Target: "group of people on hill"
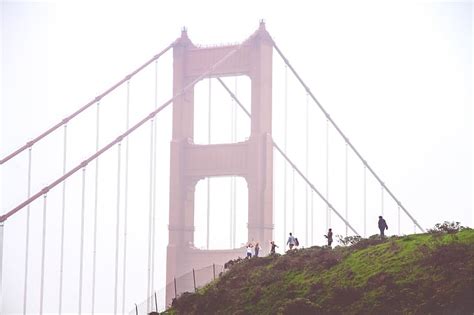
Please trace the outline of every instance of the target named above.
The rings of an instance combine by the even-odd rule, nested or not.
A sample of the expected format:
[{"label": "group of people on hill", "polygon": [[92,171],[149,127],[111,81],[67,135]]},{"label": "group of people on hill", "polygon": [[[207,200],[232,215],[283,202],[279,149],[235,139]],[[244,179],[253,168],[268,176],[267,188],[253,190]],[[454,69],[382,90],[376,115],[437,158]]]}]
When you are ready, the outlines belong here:
[{"label": "group of people on hill", "polygon": [[[246,247],[246,258],[258,257],[260,252],[260,247],[258,242],[249,242]],[[298,237],[296,237],[290,232],[286,245],[289,247],[289,250],[297,249],[299,245]],[[388,229],[388,226],[385,220],[382,216],[379,216],[378,225],[380,232],[380,237],[385,237],[384,231]],[[327,239],[327,246],[331,248],[333,241],[333,233],[331,228],[329,228],[327,234],[323,236]],[[270,253],[271,255],[276,253],[276,248],[278,248],[274,241],[270,241]]]},{"label": "group of people on hill", "polygon": [[260,247],[258,242],[254,242],[256,243],[249,242],[246,247],[246,258],[251,258],[252,256],[257,257],[259,256]]},{"label": "group of people on hill", "polygon": [[[254,257],[258,257],[260,252],[260,246],[258,242],[249,242],[246,246],[246,258],[248,259]],[[271,241],[270,244],[270,253],[271,255],[276,253],[276,248],[278,248],[274,241]]]},{"label": "group of people on hill", "polygon": [[[380,235],[381,237],[385,237],[384,231],[388,229],[388,226],[385,219],[381,216],[379,216],[378,224],[379,232],[380,230]],[[327,240],[327,246],[330,247],[331,247],[333,240],[333,233],[331,228],[329,228],[328,231],[327,235],[324,235],[324,236]]]}]

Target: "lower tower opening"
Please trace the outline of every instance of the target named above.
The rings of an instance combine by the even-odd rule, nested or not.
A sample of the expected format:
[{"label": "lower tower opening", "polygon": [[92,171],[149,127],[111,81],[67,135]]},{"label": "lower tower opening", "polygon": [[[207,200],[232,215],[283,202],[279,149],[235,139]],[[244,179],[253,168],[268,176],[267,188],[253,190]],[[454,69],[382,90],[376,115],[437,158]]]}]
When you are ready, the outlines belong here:
[{"label": "lower tower opening", "polygon": [[248,234],[247,224],[248,222],[248,190],[246,181],[243,177],[233,176],[228,177],[209,177],[199,181],[196,186],[195,193],[194,224],[195,228],[194,233],[194,247],[205,250],[226,249],[240,248],[247,242]]}]

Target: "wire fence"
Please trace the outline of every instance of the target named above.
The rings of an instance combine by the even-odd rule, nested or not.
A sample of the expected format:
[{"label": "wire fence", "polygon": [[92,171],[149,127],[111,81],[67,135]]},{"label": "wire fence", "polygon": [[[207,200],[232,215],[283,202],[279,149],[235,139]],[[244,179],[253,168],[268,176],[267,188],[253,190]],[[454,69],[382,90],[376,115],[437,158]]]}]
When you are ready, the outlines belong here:
[{"label": "wire fence", "polygon": [[[135,307],[129,311],[129,315],[137,315],[148,314],[154,312],[163,312],[169,305],[172,299],[177,297],[186,292],[193,292],[209,283],[219,277],[225,270],[224,266],[215,264],[199,269],[194,269],[191,271],[182,275],[159,290],[155,291],[152,296],[149,297],[144,301],[139,304],[135,304]],[[168,294],[168,302],[167,299],[167,292]]]}]

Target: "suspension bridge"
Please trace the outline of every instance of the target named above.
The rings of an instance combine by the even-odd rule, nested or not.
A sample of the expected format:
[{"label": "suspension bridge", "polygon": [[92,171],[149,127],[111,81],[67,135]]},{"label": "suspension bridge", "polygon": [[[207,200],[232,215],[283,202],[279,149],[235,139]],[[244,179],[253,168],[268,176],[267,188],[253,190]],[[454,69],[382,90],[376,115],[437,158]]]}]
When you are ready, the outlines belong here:
[{"label": "suspension bridge", "polygon": [[[98,96],[0,160],[4,178],[16,178],[24,190],[5,196],[0,224],[0,307],[6,313],[127,313],[135,309],[134,304],[146,300],[146,312],[158,309],[156,290],[166,287],[160,302],[165,306],[176,294],[176,279],[191,274],[196,288],[195,270],[213,266],[211,281],[216,275],[215,266],[244,255],[243,244],[258,241],[267,254],[270,240],[275,240],[283,248],[289,232],[296,233],[304,247],[323,244],[321,236],[331,227],[337,234],[366,236],[372,232],[378,215],[391,218],[392,230],[399,234],[423,231],[421,226],[334,120],[277,45],[261,22],[257,31],[241,43],[222,46],[200,47],[191,42],[185,28],[178,39]],[[173,86],[171,96],[160,89],[171,76]],[[172,75],[161,76],[159,69],[169,67]]]}]

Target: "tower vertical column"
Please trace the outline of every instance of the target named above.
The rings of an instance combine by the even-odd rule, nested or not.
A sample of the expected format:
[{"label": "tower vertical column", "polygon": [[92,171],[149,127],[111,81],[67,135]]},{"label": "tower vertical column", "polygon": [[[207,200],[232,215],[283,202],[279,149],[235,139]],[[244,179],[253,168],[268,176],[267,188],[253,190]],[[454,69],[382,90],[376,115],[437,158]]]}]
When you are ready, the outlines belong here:
[{"label": "tower vertical column", "polygon": [[273,47],[271,39],[269,35],[266,31],[262,22],[258,31],[258,35],[251,44],[251,50],[250,54],[251,62],[251,69],[250,73],[251,81],[251,124],[250,149],[251,159],[255,163],[251,163],[247,179],[249,186],[249,207],[248,211],[249,225],[249,240],[255,240],[260,242],[264,251],[268,250],[270,240],[272,240],[273,224],[273,150],[271,134],[272,132],[272,57]]},{"label": "tower vertical column", "polygon": [[[194,207],[194,194],[191,201],[189,196],[190,184],[185,179],[183,160],[185,144],[193,137],[194,94],[193,89],[188,89],[185,93],[175,99],[173,103],[173,107],[172,140],[170,146],[170,191],[169,232],[169,241],[167,253],[167,282],[178,273],[177,262],[182,261],[183,248],[193,240],[189,236],[189,218],[186,218],[186,208]],[[175,43],[173,49],[173,95],[180,94],[185,86],[191,81],[186,75],[186,58],[188,49],[194,47],[188,37],[185,29],[183,29],[180,37]]]}]

